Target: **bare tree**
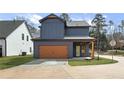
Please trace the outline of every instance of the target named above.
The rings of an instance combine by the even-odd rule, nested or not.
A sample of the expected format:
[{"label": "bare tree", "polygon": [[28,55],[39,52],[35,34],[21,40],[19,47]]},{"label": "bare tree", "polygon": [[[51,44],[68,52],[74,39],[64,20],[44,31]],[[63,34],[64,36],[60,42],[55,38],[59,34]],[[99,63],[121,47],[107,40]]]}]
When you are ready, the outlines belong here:
[{"label": "bare tree", "polygon": [[99,61],[99,57],[100,47],[100,34],[102,29],[103,31],[103,27],[106,26],[105,21],[105,16],[104,18],[102,14],[96,14],[94,19],[92,21],[93,26],[96,28],[97,36],[96,34],[97,38],[97,51],[98,57],[97,58]]},{"label": "bare tree", "polygon": [[63,13],[59,16],[66,21],[66,22],[71,20],[68,14],[67,13]]},{"label": "bare tree", "polygon": [[37,31],[37,28],[35,28],[35,24],[30,21],[29,19],[22,16],[17,16],[13,19],[16,20],[24,20],[26,22],[31,33],[37,33],[38,29]]}]

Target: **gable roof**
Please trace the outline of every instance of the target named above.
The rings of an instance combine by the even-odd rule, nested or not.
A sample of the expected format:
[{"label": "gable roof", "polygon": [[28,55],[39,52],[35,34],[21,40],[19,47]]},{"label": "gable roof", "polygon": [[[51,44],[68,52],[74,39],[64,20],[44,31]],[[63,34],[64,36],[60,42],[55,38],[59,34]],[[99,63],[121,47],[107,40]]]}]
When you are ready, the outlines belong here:
[{"label": "gable roof", "polygon": [[82,27],[83,26],[87,27],[91,26],[87,23],[89,22],[83,21],[70,21],[66,22],[67,27]]},{"label": "gable roof", "polygon": [[66,21],[56,15],[52,13],[47,16],[40,20],[38,21],[41,23],[46,20],[49,19],[58,19],[62,21],[63,22],[64,22]]},{"label": "gable roof", "polygon": [[15,20],[11,21],[0,21],[0,38],[5,38],[9,35],[17,28],[25,21],[22,20]]}]

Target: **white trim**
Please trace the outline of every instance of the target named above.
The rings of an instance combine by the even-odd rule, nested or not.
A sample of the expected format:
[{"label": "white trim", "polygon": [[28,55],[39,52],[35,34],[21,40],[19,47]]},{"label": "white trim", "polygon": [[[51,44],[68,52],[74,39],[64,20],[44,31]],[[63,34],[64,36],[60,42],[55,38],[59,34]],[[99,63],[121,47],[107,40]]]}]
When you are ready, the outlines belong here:
[{"label": "white trim", "polygon": [[64,39],[94,39],[96,38],[90,37],[75,37],[69,36],[71,37],[64,37]]}]

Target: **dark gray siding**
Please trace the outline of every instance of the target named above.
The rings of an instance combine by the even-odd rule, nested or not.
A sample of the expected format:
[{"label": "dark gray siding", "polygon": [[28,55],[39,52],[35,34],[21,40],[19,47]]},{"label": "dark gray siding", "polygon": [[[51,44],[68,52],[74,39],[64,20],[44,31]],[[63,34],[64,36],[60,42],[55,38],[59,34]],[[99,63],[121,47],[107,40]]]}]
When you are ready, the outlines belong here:
[{"label": "dark gray siding", "polygon": [[41,35],[40,35],[42,39],[63,39],[64,38],[65,28],[63,27],[65,27],[63,22],[61,20],[57,19],[48,19],[44,21],[43,21],[41,29]]},{"label": "dark gray siding", "polygon": [[[72,58],[73,56],[73,42],[68,41],[70,42],[66,41],[58,41],[60,42],[56,41],[50,41],[52,42],[48,41],[34,41],[34,47],[35,45],[34,50],[34,56],[35,58],[39,58],[39,46],[44,45],[67,45],[68,47],[68,54],[69,58]],[[41,52],[42,52],[42,51],[41,50]]]},{"label": "dark gray siding", "polygon": [[66,31],[66,35],[69,36],[89,36],[89,27],[77,27],[75,28],[67,28]]},{"label": "dark gray siding", "polygon": [[90,48],[89,47],[89,43],[87,43],[86,46],[86,57],[90,57],[90,53],[89,52]]}]

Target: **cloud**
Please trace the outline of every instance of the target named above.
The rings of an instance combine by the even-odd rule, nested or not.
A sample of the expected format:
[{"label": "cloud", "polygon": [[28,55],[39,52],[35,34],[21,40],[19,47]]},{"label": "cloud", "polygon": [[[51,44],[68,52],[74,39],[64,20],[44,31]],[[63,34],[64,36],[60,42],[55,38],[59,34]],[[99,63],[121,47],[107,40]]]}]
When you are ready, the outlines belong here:
[{"label": "cloud", "polygon": [[20,14],[16,16],[27,18],[25,19],[29,19],[27,20],[36,25],[40,24],[39,21],[41,18],[42,20],[42,16],[41,16],[37,14]]},{"label": "cloud", "polygon": [[74,21],[80,21],[84,19],[80,17],[79,17],[72,17],[71,19]]},{"label": "cloud", "polygon": [[92,25],[91,21],[92,23],[92,18],[88,17],[86,17],[83,19],[89,23],[89,25]]},{"label": "cloud", "polygon": [[87,19],[89,20],[85,20],[90,24],[88,25],[93,25],[91,24],[92,20],[91,19]]},{"label": "cloud", "polygon": [[39,29],[38,26],[40,25],[39,20],[43,18],[43,17],[38,14],[19,14],[16,16],[23,17],[28,21],[28,23],[34,24],[33,25],[34,27],[38,29]]},{"label": "cloud", "polygon": [[28,17],[30,18],[28,18],[31,22],[35,24],[39,24],[39,20],[43,18],[39,15],[35,14],[32,15]]},{"label": "cloud", "polygon": [[102,16],[105,18],[107,18],[107,16],[105,15]]}]

